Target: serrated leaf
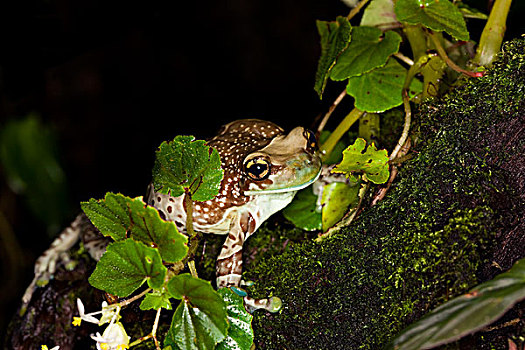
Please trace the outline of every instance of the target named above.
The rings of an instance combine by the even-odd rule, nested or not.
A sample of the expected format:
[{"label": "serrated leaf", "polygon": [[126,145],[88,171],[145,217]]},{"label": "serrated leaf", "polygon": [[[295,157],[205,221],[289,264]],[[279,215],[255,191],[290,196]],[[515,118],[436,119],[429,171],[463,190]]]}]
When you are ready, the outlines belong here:
[{"label": "serrated leaf", "polygon": [[[390,59],[385,66],[373,70],[362,75],[349,78],[347,87],[347,91],[355,100],[355,107],[363,111],[376,113],[385,111],[402,104],[402,90],[407,72],[395,59]],[[422,84],[418,79],[413,79],[409,90],[409,95],[412,96],[422,91]]]},{"label": "serrated leaf", "polygon": [[95,226],[100,230],[103,235],[112,237],[116,241],[123,240],[129,236],[150,246],[154,246],[158,248],[163,260],[167,262],[177,262],[183,259],[187,253],[188,249],[187,245],[187,237],[179,232],[174,222],[165,221],[161,219],[158,212],[155,208],[148,206],[143,202],[141,197],[132,199],[121,194],[107,193],[104,199],[98,200],[91,199],[90,201],[81,203],[81,207],[86,214]]},{"label": "serrated leaf", "polygon": [[395,2],[394,11],[399,21],[411,24],[420,24],[435,31],[444,31],[458,40],[469,41],[469,33],[467,29],[465,21],[459,9],[448,0],[399,0]]},{"label": "serrated leaf", "polygon": [[391,26],[398,22],[394,12],[394,5],[393,0],[372,0],[369,4],[364,11],[360,24],[362,26],[378,27],[383,26]]},{"label": "serrated leaf", "polygon": [[207,146],[203,140],[197,140],[192,136],[179,136],[175,137],[173,141],[162,143],[156,153],[156,158],[153,173],[153,184],[156,191],[174,196],[179,196],[186,192],[190,193],[194,201],[205,201],[217,196],[224,173],[221,167],[220,157],[217,150]]},{"label": "serrated leaf", "polygon": [[298,192],[294,199],[282,212],[285,218],[292,222],[295,226],[304,230],[311,231],[321,230],[322,226],[321,216],[321,212],[317,210],[317,196],[313,194],[311,186]]},{"label": "serrated leaf", "polygon": [[81,207],[83,211],[104,236],[108,236],[112,238],[116,241],[126,239],[128,230],[131,225],[129,213],[128,202],[125,196],[121,194],[115,194],[108,192],[103,200],[96,200],[92,198],[87,202],[82,202]]},{"label": "serrated leaf", "polygon": [[322,230],[325,232],[339,221],[346,214],[350,207],[357,207],[359,200],[359,195],[360,185],[358,184],[351,185],[339,182],[334,182],[324,186],[321,202],[322,204]]},{"label": "serrated leaf", "polygon": [[253,317],[250,313],[247,312],[244,306],[243,298],[239,296],[229,288],[222,288],[217,291],[223,298],[226,304],[229,326],[227,337],[217,346],[216,350],[250,350],[253,343],[254,335],[251,325]]},{"label": "serrated leaf", "polygon": [[482,328],[499,318],[515,304],[525,298],[525,258],[515,264],[510,270],[497,276],[493,279],[474,288],[467,294],[455,298],[443,304],[412,325],[402,331],[388,347],[390,349],[400,349],[409,350],[433,347],[453,341]]},{"label": "serrated leaf", "polygon": [[350,41],[352,28],[347,18],[339,16],[334,22],[322,21],[318,21],[316,22],[321,41],[321,55],[319,59],[316,75],[314,89],[318,94],[321,99],[330,73],[330,72],[338,57],[346,48]]},{"label": "serrated leaf", "polygon": [[168,283],[167,288],[171,296],[178,299],[182,299],[173,316],[172,323],[165,340],[164,346],[170,346],[184,350],[189,349],[214,349],[216,344],[220,342],[226,337],[228,326],[226,308],[225,304],[221,296],[214,290],[209,282],[193,277],[188,274],[182,274],[173,277]]},{"label": "serrated leaf", "polygon": [[121,242],[115,242],[108,245],[106,251],[97,264],[96,269],[89,278],[89,283],[96,288],[100,289],[120,297],[124,297],[128,296],[141,286],[146,281],[151,288],[158,289],[163,285],[167,269],[163,264],[158,250],[153,248],[147,247],[144,243],[135,241],[131,239],[127,239]]},{"label": "serrated leaf", "polygon": [[157,310],[161,308],[167,309],[171,311],[172,307],[170,300],[170,295],[166,292],[162,292],[158,290],[154,290],[146,295],[142,301],[140,305],[140,310],[148,310],[153,309]]},{"label": "serrated leaf", "polygon": [[354,174],[357,173],[363,173],[366,179],[377,184],[385,183],[388,179],[389,175],[388,154],[386,150],[377,150],[374,143],[366,147],[366,141],[359,137],[352,146],[351,144],[343,153],[343,160],[331,171],[335,173],[343,173],[347,177],[353,181],[358,181]]},{"label": "serrated leaf", "polygon": [[340,55],[331,71],[330,76],[331,80],[344,80],[351,77],[360,75],[378,67],[384,66],[391,55],[398,52],[401,41],[401,37],[396,33],[392,31],[388,31],[383,35],[382,31],[377,28],[360,26],[353,28],[352,35],[352,40],[345,51]]}]

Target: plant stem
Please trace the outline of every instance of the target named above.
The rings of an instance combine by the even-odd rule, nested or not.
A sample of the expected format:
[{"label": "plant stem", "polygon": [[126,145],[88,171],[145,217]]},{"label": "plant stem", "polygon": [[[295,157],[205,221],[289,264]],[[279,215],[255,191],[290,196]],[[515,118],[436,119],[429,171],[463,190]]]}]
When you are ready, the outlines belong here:
[{"label": "plant stem", "polygon": [[160,315],[162,308],[159,308],[157,311],[154,323],[151,334],[153,338],[155,345],[156,349],[159,350],[160,350],[160,346],[158,341],[156,337],[156,332],[158,327],[160,316]]},{"label": "plant stem", "polygon": [[198,278],[198,274],[195,266],[195,262],[194,260],[190,260],[188,263],[188,267],[192,276],[196,278]]},{"label": "plant stem", "polygon": [[346,95],[347,94],[346,87],[332,104],[329,109],[328,111],[323,118],[323,119],[319,125],[317,130],[319,134],[322,130],[323,130],[329,118],[335,109]]},{"label": "plant stem", "polygon": [[186,230],[191,239],[192,238],[196,235],[196,234],[193,227],[193,202],[190,194],[189,193],[185,193],[183,201],[184,208],[186,212]]},{"label": "plant stem", "polygon": [[367,4],[369,0],[362,0],[352,9],[347,17],[347,18],[349,21]]},{"label": "plant stem", "polygon": [[152,288],[148,288],[139,294],[128,299],[122,301],[117,304],[118,306],[122,307],[126,306],[147,294],[148,293],[152,290]]},{"label": "plant stem", "polygon": [[502,41],[506,30],[506,21],[512,0],[495,0],[495,1],[486,24],[480,38],[479,44],[473,62],[478,65],[483,66],[491,64],[497,54],[500,50]]},{"label": "plant stem", "polygon": [[483,76],[483,72],[473,72],[465,70],[460,67],[454,62],[449,58],[446,52],[442,46],[439,40],[433,32],[429,31],[429,35],[433,42],[440,57],[446,62],[449,67],[458,72],[470,77],[479,77]]},{"label": "plant stem", "polygon": [[424,33],[423,29],[418,25],[407,25],[403,27],[403,31],[405,34],[410,44],[413,56],[413,61],[417,61],[420,57],[425,55],[428,48],[426,39]]},{"label": "plant stem", "polygon": [[330,135],[328,139],[321,145],[320,149],[321,153],[321,157],[323,161],[327,159],[330,155],[333,149],[337,143],[341,138],[358,119],[362,116],[364,112],[356,108],[354,108],[344,119]]}]

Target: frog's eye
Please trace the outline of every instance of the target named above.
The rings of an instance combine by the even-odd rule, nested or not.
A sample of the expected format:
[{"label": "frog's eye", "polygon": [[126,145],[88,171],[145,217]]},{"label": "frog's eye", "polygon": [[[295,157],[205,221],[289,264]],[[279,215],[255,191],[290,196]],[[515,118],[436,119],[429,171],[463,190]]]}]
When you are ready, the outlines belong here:
[{"label": "frog's eye", "polygon": [[307,146],[312,149],[316,149],[317,147],[317,141],[315,137],[314,133],[307,129],[305,129],[303,133],[303,134],[307,141]]},{"label": "frog's eye", "polygon": [[253,158],[245,162],[244,167],[246,172],[249,177],[255,180],[262,180],[268,177],[270,173],[270,169],[271,165],[266,159],[258,157],[259,158]]}]

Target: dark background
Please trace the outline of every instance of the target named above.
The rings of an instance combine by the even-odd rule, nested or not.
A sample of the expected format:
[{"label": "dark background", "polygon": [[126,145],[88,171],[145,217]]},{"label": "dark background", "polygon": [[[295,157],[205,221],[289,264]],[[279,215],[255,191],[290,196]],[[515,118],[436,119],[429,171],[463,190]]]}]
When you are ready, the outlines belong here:
[{"label": "dark background", "polygon": [[[5,1],[0,8],[0,129],[9,120],[36,112],[43,123],[55,132],[59,159],[67,175],[68,207],[63,224],[67,224],[79,210],[78,203],[92,197],[101,199],[106,191],[121,192],[130,196],[142,195],[150,179],[155,149],[161,142],[179,134],[193,134],[200,138],[211,137],[222,124],[236,119],[254,117],[273,121],[287,129],[299,124],[309,126],[319,114],[324,112],[343,86],[330,86],[324,99],[320,102],[313,88],[319,50],[315,19],[332,20],[338,15],[346,15],[349,9],[339,0],[271,0],[160,1],[142,2],[70,0]],[[17,196],[6,184],[0,168],[0,208],[20,247],[20,270],[4,272],[18,274],[17,283],[2,286],[2,304],[7,305],[3,316],[13,312],[17,302],[8,304],[10,299],[17,300],[30,279],[34,260],[52,240],[46,233],[46,225],[29,214],[23,196]],[[522,33],[523,2],[515,0],[509,21],[508,39]],[[474,32],[482,27],[482,22],[474,20],[468,23],[475,40],[480,36]],[[477,1],[476,7],[486,11],[488,1]]]}]

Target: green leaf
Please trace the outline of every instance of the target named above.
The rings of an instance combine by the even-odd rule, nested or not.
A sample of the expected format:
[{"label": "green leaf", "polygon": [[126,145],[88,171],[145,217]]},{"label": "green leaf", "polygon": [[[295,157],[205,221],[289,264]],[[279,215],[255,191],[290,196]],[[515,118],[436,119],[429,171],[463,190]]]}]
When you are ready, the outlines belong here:
[{"label": "green leaf", "polygon": [[179,196],[186,192],[191,194],[193,200],[200,201],[205,201],[211,199],[217,195],[220,187],[224,172],[221,168],[220,156],[217,150],[206,145],[204,140],[197,140],[192,136],[179,136],[175,137],[173,141],[162,143],[156,153],[156,159],[153,171],[153,183],[156,191],[174,196]]},{"label": "green leaf", "polygon": [[228,336],[217,346],[216,350],[250,350],[253,343],[254,335],[251,325],[253,317],[250,313],[247,312],[244,306],[243,298],[239,296],[229,288],[222,288],[217,291],[223,298],[226,304],[226,308],[228,317],[228,321],[230,326],[228,330]]},{"label": "green leaf", "polygon": [[164,291],[162,292],[158,290],[154,290],[146,295],[142,301],[140,305],[140,309],[143,310],[155,309],[156,310],[163,308],[169,310],[173,309],[170,300],[170,295]]},{"label": "green leaf", "polygon": [[392,31],[387,31],[384,35],[380,29],[369,27],[354,27],[352,33],[352,40],[345,51],[340,55],[331,71],[330,78],[333,80],[344,80],[351,77],[360,75],[378,67],[384,66],[391,55],[398,52],[401,41],[401,37],[396,33]]},{"label": "green leaf", "polygon": [[476,287],[466,294],[453,299],[443,304],[401,332],[395,340],[389,345],[388,349],[402,349],[407,350],[433,347],[453,341],[482,328],[496,320],[515,304],[521,300],[525,299],[525,258],[515,264],[510,270],[497,276],[493,279]]},{"label": "green leaf", "polygon": [[340,54],[346,49],[351,38],[351,32],[352,28],[348,20],[344,17],[338,16],[335,22],[321,21],[316,22],[321,41],[321,53],[316,74],[314,89],[318,94],[321,99],[330,73],[330,72]]},{"label": "green leaf", "polygon": [[354,175],[354,173],[363,173],[366,179],[374,183],[379,184],[384,183],[388,180],[389,176],[388,154],[386,150],[377,150],[374,143],[366,147],[366,142],[363,138],[358,138],[353,145],[349,146],[343,153],[343,160],[331,171],[335,173],[343,173],[354,182],[358,180]]},{"label": "green leaf", "polygon": [[178,231],[174,222],[165,221],[160,218],[158,211],[154,208],[145,204],[140,197],[132,199],[121,194],[107,193],[103,200],[98,200],[90,199],[90,201],[81,203],[81,207],[92,222],[100,231],[103,235],[112,237],[116,241],[122,240],[128,238],[128,233],[131,232],[131,237],[148,245],[153,246],[158,248],[163,260],[167,262],[177,262],[183,259],[187,253],[188,249],[187,245],[187,237]]},{"label": "green leaf", "polygon": [[89,278],[89,283],[96,288],[100,289],[120,297],[124,297],[128,296],[141,286],[146,281],[151,288],[158,289],[163,285],[167,269],[163,264],[158,249],[147,247],[144,243],[135,241],[130,238],[121,242],[115,242],[109,245],[106,251],[97,264],[96,269]]},{"label": "green leaf", "polygon": [[479,19],[486,20],[488,19],[488,15],[482,12],[477,9],[473,8],[462,2],[458,2],[457,5],[462,14],[465,18]]},{"label": "green leaf", "polygon": [[448,0],[397,0],[394,7],[395,13],[399,21],[411,24],[420,24],[435,31],[444,31],[458,40],[469,41],[469,34],[464,19],[459,9]]},{"label": "green leaf", "polygon": [[298,192],[294,199],[283,211],[284,217],[290,221],[296,226],[304,230],[311,231],[321,230],[322,226],[321,216],[321,212],[317,210],[317,196],[313,194],[311,186]]},{"label": "green leaf", "polygon": [[209,282],[193,277],[188,274],[182,274],[173,277],[168,283],[167,288],[171,296],[178,299],[182,299],[173,316],[171,327],[168,331],[164,345],[167,346],[177,347],[181,349],[214,349],[215,345],[220,342],[226,337],[228,326],[226,308],[225,304],[221,296],[214,290]]},{"label": "green leaf", "polygon": [[[366,112],[382,112],[402,104],[402,90],[407,72],[395,59],[390,59],[384,67],[377,68],[369,72],[362,75],[349,78],[347,88],[347,92],[355,98],[355,107]],[[422,91],[422,84],[419,80],[415,79],[411,82],[409,94],[411,96]]]},{"label": "green leaf", "polygon": [[347,212],[350,206],[356,208],[359,202],[359,195],[360,185],[358,184],[351,185],[340,182],[334,182],[324,186],[323,190],[321,204],[322,202],[322,227],[324,232],[325,232],[339,221]]},{"label": "green leaf", "polygon": [[398,22],[394,12],[394,5],[393,0],[372,0],[369,4],[364,11],[360,24],[362,26],[378,27],[383,26],[391,26]]}]

